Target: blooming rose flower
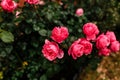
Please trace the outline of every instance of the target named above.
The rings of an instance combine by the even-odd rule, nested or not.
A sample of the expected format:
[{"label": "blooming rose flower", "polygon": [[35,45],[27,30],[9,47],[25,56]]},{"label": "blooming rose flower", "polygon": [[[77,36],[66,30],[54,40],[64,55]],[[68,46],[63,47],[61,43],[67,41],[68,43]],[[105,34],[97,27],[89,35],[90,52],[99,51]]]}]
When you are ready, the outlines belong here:
[{"label": "blooming rose flower", "polygon": [[106,47],[99,50],[99,55],[108,56],[110,55],[111,50]]},{"label": "blooming rose flower", "polygon": [[3,10],[10,12],[14,11],[17,7],[18,4],[14,1],[10,0],[2,0],[2,2],[0,4]]},{"label": "blooming rose flower", "polygon": [[81,43],[84,47],[84,54],[87,55],[91,53],[92,49],[92,43],[91,43],[87,40],[84,38],[82,38],[80,42],[80,45]]},{"label": "blooming rose flower", "polygon": [[96,35],[99,34],[99,31],[97,27],[94,23],[89,22],[89,23],[84,24],[83,27],[83,32],[86,36],[87,40],[95,40],[96,39]]},{"label": "blooming rose flower", "polygon": [[84,12],[82,8],[78,8],[76,11],[76,15],[78,16],[82,16]]},{"label": "blooming rose flower", "polygon": [[63,42],[68,36],[69,34],[68,29],[65,27],[55,27],[52,31],[52,33],[51,38],[55,41],[59,43]]},{"label": "blooming rose flower", "polygon": [[39,4],[39,0],[26,0],[26,2],[28,2],[30,4]]},{"label": "blooming rose flower", "polygon": [[110,40],[110,42],[116,41],[116,37],[114,32],[110,31],[108,31],[107,30],[106,35]]},{"label": "blooming rose flower", "polygon": [[84,50],[84,46],[79,43],[81,40],[79,39],[75,41],[74,42],[70,47],[68,51],[68,54],[71,55],[72,55],[73,59],[77,59],[77,57],[79,57],[83,55]]},{"label": "blooming rose flower", "polygon": [[101,34],[101,36],[100,34],[96,40],[96,47],[99,49],[104,48],[108,46],[109,46],[110,42],[109,38],[105,35],[103,34]]},{"label": "blooming rose flower", "polygon": [[64,53],[59,47],[57,43],[48,41],[49,40],[45,40],[45,43],[43,47],[42,52],[45,58],[46,58],[50,61],[52,61],[56,59],[57,58],[61,59],[62,57],[63,59]]},{"label": "blooming rose flower", "polygon": [[111,51],[116,52],[120,50],[120,45],[118,41],[115,41],[111,43],[110,47]]}]

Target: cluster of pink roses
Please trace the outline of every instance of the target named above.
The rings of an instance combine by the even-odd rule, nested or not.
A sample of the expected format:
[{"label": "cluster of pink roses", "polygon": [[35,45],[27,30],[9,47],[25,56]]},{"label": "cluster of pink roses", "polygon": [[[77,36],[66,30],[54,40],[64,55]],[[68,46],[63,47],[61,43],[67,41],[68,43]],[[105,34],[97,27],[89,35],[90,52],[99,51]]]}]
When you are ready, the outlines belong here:
[{"label": "cluster of pink roses", "polygon": [[49,40],[45,40],[45,43],[43,47],[42,52],[44,56],[45,57],[49,60],[52,61],[56,59],[57,58],[61,59],[62,57],[63,59],[64,54],[63,50],[59,48],[58,44],[57,43],[61,44],[59,43],[61,43],[68,37],[69,33],[67,28],[65,27],[61,27],[63,26],[59,27],[55,27],[52,31],[52,33],[51,38],[56,42],[50,42]]},{"label": "cluster of pink roses", "polygon": [[[85,34],[86,38],[80,38],[72,43],[73,44],[69,47],[68,51],[68,55],[72,55],[73,59],[77,59],[77,57],[81,57],[83,55],[88,55],[92,52],[93,46],[94,45],[90,42],[94,42],[96,45],[97,50],[98,48],[98,54],[101,55],[106,56],[110,55],[111,52],[116,52],[120,50],[120,45],[119,41],[116,40],[116,36],[115,36],[114,32],[110,31],[107,31],[106,34],[102,33],[103,34],[98,35],[100,32],[97,26],[93,23],[90,22],[83,25],[83,33]],[[62,57],[63,59],[64,53],[59,47],[57,43],[61,43],[68,37],[69,33],[67,28],[65,27],[55,27],[52,31],[52,33],[51,38],[56,42],[51,42],[47,40],[45,40],[45,43],[43,47],[42,52],[44,56],[45,57],[49,60],[52,61],[56,59],[57,58],[61,59]]]},{"label": "cluster of pink roses", "polygon": [[[96,42],[96,46],[98,50],[98,54],[101,55],[107,56],[110,55],[111,52],[116,52],[120,50],[120,45],[119,41],[116,40],[116,36],[115,36],[114,32],[110,31],[107,31],[106,34],[103,33],[98,36],[97,35],[99,34],[99,31],[96,25],[92,23],[88,23],[83,26],[83,31],[86,36],[87,41],[88,40],[91,40],[95,42]],[[97,39],[96,37],[97,36]]]},{"label": "cluster of pink roses", "polygon": [[[8,12],[13,12],[19,5],[20,4],[12,0],[2,0],[0,4],[0,5],[2,8],[4,10]],[[43,1],[39,0],[23,0],[24,3],[24,1],[30,4],[38,4],[43,5],[45,3]]]}]

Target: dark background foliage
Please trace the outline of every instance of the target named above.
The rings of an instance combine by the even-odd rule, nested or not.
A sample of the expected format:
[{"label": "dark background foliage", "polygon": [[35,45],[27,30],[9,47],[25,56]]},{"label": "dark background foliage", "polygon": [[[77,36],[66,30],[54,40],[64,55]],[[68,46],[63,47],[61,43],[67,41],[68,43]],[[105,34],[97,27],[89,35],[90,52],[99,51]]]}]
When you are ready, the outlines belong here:
[{"label": "dark background foliage", "polygon": [[[74,40],[84,36],[82,32],[82,27],[85,23],[90,22],[96,23],[101,32],[107,32],[105,31],[110,30],[114,31],[117,36],[118,39],[120,39],[119,35],[120,23],[119,24],[120,18],[120,4],[119,0],[104,0],[106,1],[98,0],[70,0],[72,1],[67,0],[63,0],[63,5],[60,5],[57,1],[55,2],[47,0],[44,0],[46,4],[42,6],[40,5],[31,5],[27,3],[24,4],[24,7],[16,9],[13,13],[9,13],[4,11],[0,8],[0,57],[0,71],[3,77],[3,78],[0,79],[9,80],[20,80],[24,79],[29,80],[71,80],[76,79],[77,75],[77,73],[81,73],[84,68],[88,65],[92,65],[92,69],[96,69],[97,65],[97,63],[99,63],[102,58],[97,55],[97,53],[96,49],[88,56],[83,56],[77,59],[78,60],[73,60],[71,56],[68,56],[67,50]],[[55,26],[66,26],[69,30],[70,35],[69,36],[66,41],[63,42],[60,46],[64,51],[65,55],[63,59],[51,62],[44,58],[41,51],[44,44],[45,39],[53,40],[50,39],[51,31]],[[75,12],[77,8],[83,8],[84,10],[84,15],[80,17],[76,16]],[[15,13],[17,11],[21,12],[18,18],[16,18]]]}]

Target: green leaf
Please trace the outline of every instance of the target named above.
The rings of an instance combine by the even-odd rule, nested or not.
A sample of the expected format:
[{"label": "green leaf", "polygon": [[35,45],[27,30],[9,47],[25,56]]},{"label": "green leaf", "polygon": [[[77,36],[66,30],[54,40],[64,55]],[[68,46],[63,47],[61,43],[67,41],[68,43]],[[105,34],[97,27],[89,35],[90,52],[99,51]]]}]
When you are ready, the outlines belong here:
[{"label": "green leaf", "polygon": [[40,80],[47,80],[47,76],[46,75],[42,75],[40,78]]},{"label": "green leaf", "polygon": [[47,30],[43,29],[41,29],[40,31],[39,29],[39,34],[42,36],[46,36],[47,34]]},{"label": "green leaf", "polygon": [[14,37],[12,33],[7,31],[2,31],[0,34],[0,38],[3,42],[8,43],[9,43],[14,41]]}]

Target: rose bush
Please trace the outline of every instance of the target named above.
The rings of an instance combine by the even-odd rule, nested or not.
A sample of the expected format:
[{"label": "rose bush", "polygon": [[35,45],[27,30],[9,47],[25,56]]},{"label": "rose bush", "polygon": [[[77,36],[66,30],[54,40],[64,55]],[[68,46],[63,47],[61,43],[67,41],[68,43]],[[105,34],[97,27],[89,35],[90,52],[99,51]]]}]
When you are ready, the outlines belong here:
[{"label": "rose bush", "polygon": [[23,80],[21,79],[30,80],[63,80],[61,79],[68,80],[75,79],[78,73],[82,73],[86,67],[91,66],[90,69],[94,69],[97,67],[103,56],[112,56],[115,52],[119,51],[120,45],[119,38],[120,40],[119,33],[119,23],[120,19],[119,12],[119,6],[120,2],[115,0],[106,1],[96,0],[98,1],[92,0],[75,0],[71,1],[67,0],[1,0],[0,3],[0,70],[1,76],[0,74],[0,79],[7,80]]}]

